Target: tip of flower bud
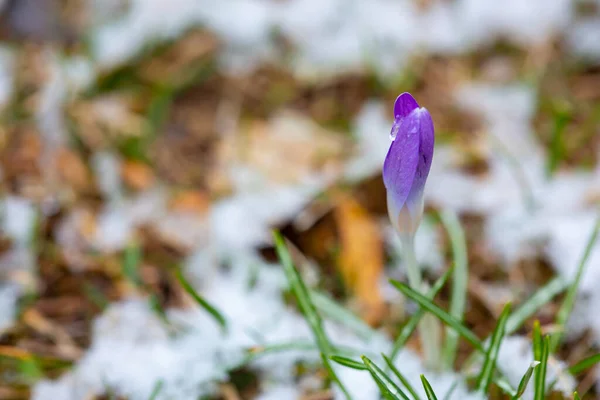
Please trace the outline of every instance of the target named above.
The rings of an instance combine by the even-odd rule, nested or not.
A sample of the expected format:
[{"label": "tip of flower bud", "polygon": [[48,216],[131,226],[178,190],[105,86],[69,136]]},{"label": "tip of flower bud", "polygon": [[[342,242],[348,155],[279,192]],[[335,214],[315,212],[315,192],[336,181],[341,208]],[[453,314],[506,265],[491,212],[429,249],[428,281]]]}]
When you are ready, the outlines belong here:
[{"label": "tip of flower bud", "polygon": [[407,116],[415,109],[419,108],[419,105],[412,95],[408,92],[404,92],[398,96],[395,102],[394,107],[394,116],[396,120],[405,118]]}]

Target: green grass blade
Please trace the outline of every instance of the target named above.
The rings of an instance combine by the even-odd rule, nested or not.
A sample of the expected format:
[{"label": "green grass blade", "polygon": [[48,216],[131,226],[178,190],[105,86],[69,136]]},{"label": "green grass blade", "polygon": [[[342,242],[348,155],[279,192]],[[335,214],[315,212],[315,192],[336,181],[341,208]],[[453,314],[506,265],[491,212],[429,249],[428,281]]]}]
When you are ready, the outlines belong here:
[{"label": "green grass blade", "polygon": [[159,380],[154,386],[150,396],[149,399],[150,400],[156,400],[156,399],[162,390],[164,383],[162,380]]},{"label": "green grass blade", "polygon": [[421,374],[420,377],[427,396],[428,400],[437,400],[437,398],[430,384],[427,380],[424,375]]},{"label": "green grass blade", "polygon": [[395,366],[389,358],[382,354],[382,356],[386,362],[387,366],[394,374],[410,394],[414,400],[421,400],[418,394],[416,391],[404,376]]},{"label": "green grass blade", "polygon": [[443,400],[450,400],[454,391],[457,387],[458,385],[458,381],[455,381],[448,390],[446,394],[444,396]]},{"label": "green grass blade", "polygon": [[335,362],[346,367],[358,370],[368,370],[364,363],[356,361],[346,357],[335,355],[331,356],[330,355],[330,359]]},{"label": "green grass blade", "polygon": [[537,353],[535,360],[541,362],[535,372],[535,385],[534,400],[545,400],[546,378],[547,366],[549,354],[549,338],[548,336],[541,338],[538,325],[538,332],[534,334],[534,353]]},{"label": "green grass blade", "polygon": [[[543,350],[543,341],[540,324],[538,320],[535,320],[534,322],[532,334],[532,343],[533,349],[534,361],[541,363],[542,356]],[[540,366],[534,372],[534,387],[536,391],[540,385],[540,379],[541,375]]]},{"label": "green grass blade", "polygon": [[491,341],[485,356],[484,363],[476,384],[477,390],[487,394],[493,378],[496,366],[496,362],[501,344],[505,334],[506,323],[509,315],[510,315],[510,303],[506,304],[499,318],[496,326],[492,334]]},{"label": "green grass blade", "polygon": [[512,334],[520,328],[526,320],[536,313],[539,309],[553,299],[557,295],[564,291],[568,287],[568,283],[561,277],[555,277],[542,287],[537,290],[533,295],[512,313],[507,322],[506,330],[508,334]]},{"label": "green grass blade", "polygon": [[521,379],[519,384],[518,386],[517,393],[511,399],[516,400],[520,398],[524,393],[536,367],[541,363],[537,361],[535,361],[531,363],[526,372]]},{"label": "green grass blade", "polygon": [[319,312],[325,317],[344,325],[362,338],[366,340],[370,339],[378,334],[378,333],[353,313],[326,295],[309,289],[309,292],[313,303]]},{"label": "green grass blade", "polygon": [[198,293],[187,280],[184,276],[181,270],[178,268],[176,271],[176,276],[183,289],[192,297],[197,304],[208,312],[215,320],[221,327],[223,331],[227,331],[227,322],[223,315],[212,305],[199,294]]},{"label": "green grass blade", "polygon": [[322,321],[310,297],[309,292],[302,278],[294,266],[290,255],[284,242],[283,238],[279,232],[273,232],[274,241],[277,254],[283,267],[286,277],[298,303],[298,305],[311,329],[317,344],[322,354],[323,363],[333,381],[337,383],[347,399],[351,399],[351,396],[336,374],[332,367],[328,357],[332,355],[332,347],[324,331]]},{"label": "green grass blade", "polygon": [[396,385],[390,377],[374,363],[370,359],[365,356],[362,356],[363,363],[368,369],[374,379],[382,390],[384,395],[388,394],[389,398],[400,400],[410,400],[400,387]]},{"label": "green grass blade", "polygon": [[502,377],[498,377],[494,378],[494,383],[506,394],[511,397],[515,396],[517,392],[515,389],[513,389],[511,385],[506,378]]},{"label": "green grass blade", "polygon": [[[393,361],[399,352],[404,346],[416,328],[420,320],[425,313],[424,309],[420,308],[409,320],[404,326],[394,343],[393,346],[390,357],[392,361]],[[449,268],[434,284],[432,288],[427,292],[426,297],[432,301],[445,284],[452,272],[453,268]]]},{"label": "green grass blade", "polygon": [[124,276],[134,285],[139,288],[142,284],[142,281],[139,272],[139,267],[141,263],[142,256],[142,252],[140,246],[135,243],[130,243],[124,250],[122,267]]},{"label": "green grass blade", "polygon": [[406,296],[419,304],[420,306],[433,314],[446,324],[454,329],[463,337],[468,341],[478,350],[484,352],[483,346],[480,340],[467,328],[459,321],[421,294],[413,290],[406,285],[400,282],[394,280],[390,280],[390,283],[394,286]]},{"label": "green grass blade", "polygon": [[581,400],[580,396],[579,396],[578,392],[574,392],[573,395],[573,400]]},{"label": "green grass blade", "polygon": [[600,362],[600,353],[593,355],[582,360],[577,363],[569,368],[568,370],[572,375],[576,375],[592,367]]},{"label": "green grass blade", "polygon": [[[465,235],[457,215],[454,211],[446,210],[440,214],[441,220],[449,235],[453,255],[454,265],[455,264],[452,282],[452,291],[449,309],[449,313],[459,321],[462,321],[466,303],[468,274],[468,264],[467,249]],[[458,343],[459,336],[456,331],[447,327],[445,341],[443,348],[442,362],[446,369],[452,370],[454,365]]]},{"label": "green grass blade", "polygon": [[576,274],[574,279],[567,291],[565,298],[557,314],[556,320],[556,324],[559,328],[558,332],[552,335],[550,345],[550,351],[554,352],[560,343],[563,335],[564,329],[571,313],[576,299],[579,286],[587,262],[598,236],[600,229],[600,212],[599,214],[594,227],[586,246],[583,254],[578,265]]}]

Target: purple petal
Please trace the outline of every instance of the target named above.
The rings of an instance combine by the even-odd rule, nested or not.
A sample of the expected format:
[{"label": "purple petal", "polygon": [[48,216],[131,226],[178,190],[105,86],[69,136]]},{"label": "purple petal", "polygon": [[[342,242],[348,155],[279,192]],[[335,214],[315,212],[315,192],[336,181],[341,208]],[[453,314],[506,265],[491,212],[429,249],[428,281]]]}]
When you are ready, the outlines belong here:
[{"label": "purple petal", "polygon": [[393,209],[400,210],[405,202],[413,185],[420,157],[419,151],[420,143],[420,136],[421,112],[415,110],[399,122],[399,128],[395,139],[391,144],[384,162],[383,169],[383,176],[384,184],[388,192],[388,199],[394,202]]},{"label": "purple petal", "polygon": [[407,200],[407,205],[412,213],[418,212],[417,207],[422,207],[422,199],[424,188],[431,166],[434,149],[434,125],[430,114],[425,108],[421,108],[413,112],[419,121],[419,132],[420,136],[419,149],[419,158],[415,176]]},{"label": "purple petal", "polygon": [[408,116],[414,109],[419,108],[419,105],[411,94],[406,91],[398,96],[395,102],[394,107],[394,116],[395,120],[402,119]]}]

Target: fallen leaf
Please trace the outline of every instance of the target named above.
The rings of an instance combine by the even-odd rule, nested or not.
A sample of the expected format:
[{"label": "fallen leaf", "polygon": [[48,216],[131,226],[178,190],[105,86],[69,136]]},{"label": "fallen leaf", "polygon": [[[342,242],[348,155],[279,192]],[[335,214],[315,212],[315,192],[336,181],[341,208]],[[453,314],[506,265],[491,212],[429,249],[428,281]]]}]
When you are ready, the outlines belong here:
[{"label": "fallen leaf", "polygon": [[154,184],[154,175],[152,169],[148,165],[138,161],[127,160],[122,165],[122,172],[123,181],[132,189],[141,191],[149,188]]},{"label": "fallen leaf", "polygon": [[64,180],[75,188],[80,189],[86,188],[91,180],[89,172],[85,164],[79,155],[71,149],[63,148],[58,151],[57,160],[58,158],[58,169],[61,177]]},{"label": "fallen leaf", "polygon": [[173,211],[190,212],[197,213],[202,215],[206,213],[210,205],[210,201],[208,197],[204,192],[197,190],[189,190],[177,193],[170,202],[170,207]]},{"label": "fallen leaf", "polygon": [[343,280],[347,286],[357,298],[362,309],[362,317],[370,324],[377,324],[383,316],[384,308],[384,301],[380,292],[379,283],[383,269],[383,243],[378,227],[373,217],[355,200],[351,198],[344,198],[334,212],[339,231],[341,244],[340,248],[339,265]]}]

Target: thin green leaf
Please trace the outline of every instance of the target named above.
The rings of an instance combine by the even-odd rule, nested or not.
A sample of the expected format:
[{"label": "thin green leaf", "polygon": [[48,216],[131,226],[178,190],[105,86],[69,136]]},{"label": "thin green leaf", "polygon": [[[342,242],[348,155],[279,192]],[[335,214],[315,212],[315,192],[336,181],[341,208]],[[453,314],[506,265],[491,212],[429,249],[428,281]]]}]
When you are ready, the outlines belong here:
[{"label": "thin green leaf", "polygon": [[547,336],[542,339],[540,359],[535,361],[540,361],[540,364],[536,371],[536,378],[535,382],[536,384],[534,396],[534,400],[545,400],[546,379],[546,375],[549,352],[549,339],[551,339]]},{"label": "thin green leaf", "polygon": [[518,387],[517,392],[512,398],[513,400],[517,400],[518,399],[523,395],[532,376],[535,369],[540,363],[539,361],[535,361],[531,363],[526,372],[521,379]]},{"label": "thin green leaf", "polygon": [[391,398],[401,400],[410,400],[400,387],[397,386],[389,376],[374,363],[370,359],[365,356],[362,356],[363,363],[368,369],[374,379],[378,384],[381,390],[383,388],[383,394],[386,395],[391,396]]},{"label": "thin green leaf", "polygon": [[578,392],[574,392],[573,395],[573,400],[581,400],[580,396],[579,396]]},{"label": "thin green leaf", "polygon": [[407,379],[404,376],[395,366],[389,358],[382,354],[382,356],[386,362],[387,366],[396,376],[402,384],[412,396],[414,400],[421,400],[418,394]]},{"label": "thin green leaf", "polygon": [[478,350],[483,352],[484,350],[483,346],[480,340],[467,328],[459,321],[421,294],[413,290],[404,284],[394,280],[390,280],[391,284],[399,290],[405,295],[416,302],[422,307],[433,314],[446,324],[454,329],[463,337],[468,341]]},{"label": "thin green leaf", "polygon": [[[449,309],[449,313],[459,321],[462,321],[466,303],[467,292],[468,266],[467,248],[465,235],[457,215],[454,211],[448,210],[444,210],[440,215],[441,220],[449,236],[455,265],[452,282],[452,291]],[[459,336],[455,330],[447,327],[442,359],[444,365],[446,369],[452,370],[454,366]]]},{"label": "thin green leaf", "polygon": [[505,334],[506,323],[510,312],[510,303],[505,305],[505,306],[499,318],[496,326],[493,332],[490,344],[486,353],[484,363],[476,385],[478,390],[484,393],[487,393],[493,378],[496,366],[496,362],[501,344]]},{"label": "thin green leaf", "polygon": [[[404,326],[394,343],[390,357],[392,361],[395,359],[399,352],[404,346],[416,328],[420,320],[425,313],[424,309],[420,308],[409,320]],[[432,301],[445,284],[453,270],[452,266],[436,281],[431,289],[427,292],[426,297]]]},{"label": "thin green leaf", "polygon": [[[506,327],[506,334],[509,335],[520,329],[524,322],[538,311],[542,307],[563,291],[570,285],[562,277],[556,277],[540,288],[525,302],[519,307],[509,316]],[[482,358],[482,354],[475,352],[468,357],[463,366],[462,370],[467,370]],[[483,342],[487,345],[490,339],[489,337]]]},{"label": "thin green leaf", "polygon": [[344,325],[362,338],[366,340],[370,339],[378,334],[378,333],[353,313],[326,295],[309,289],[309,292],[313,303],[319,312],[332,320]]},{"label": "thin green leaf", "polygon": [[358,370],[368,370],[368,368],[361,362],[356,361],[346,357],[335,355],[331,356],[330,355],[330,359],[335,362],[346,367]]},{"label": "thin green leaf", "polygon": [[298,303],[299,307],[312,330],[313,335],[322,354],[322,358],[324,365],[333,381],[337,383],[347,399],[350,400],[351,396],[334,371],[328,358],[333,353],[331,344],[324,331],[322,321],[310,297],[309,292],[302,278],[294,266],[290,255],[288,251],[283,238],[279,232],[274,231],[273,235],[276,251],[283,267],[286,277]]},{"label": "thin green leaf", "polygon": [[569,368],[568,370],[572,375],[576,375],[592,367],[600,362],[600,353],[593,355],[582,360],[577,363]]},{"label": "thin green leaf", "polygon": [[517,392],[516,390],[512,388],[511,384],[503,377],[497,377],[495,378],[494,379],[494,383],[506,394],[511,397],[515,396]]},{"label": "thin green leaf", "polygon": [[457,387],[459,382],[457,381],[455,381],[451,386],[444,396],[443,400],[450,400],[454,391]]},{"label": "thin green leaf", "polygon": [[133,284],[138,287],[142,285],[142,281],[139,275],[139,267],[142,258],[142,254],[140,246],[136,243],[131,243],[125,248],[123,256],[123,262],[122,266],[123,270],[123,275]]},{"label": "thin green leaf", "polygon": [[573,308],[576,299],[579,286],[587,262],[598,236],[600,229],[600,213],[599,213],[591,235],[590,235],[583,254],[578,265],[576,274],[574,279],[567,291],[565,298],[557,314],[556,320],[556,324],[559,328],[558,332],[551,336],[550,351],[554,352],[560,343],[565,327]]},{"label": "thin green leaf", "polygon": [[[539,321],[535,319],[532,334],[532,343],[533,349],[534,361],[541,363],[542,356],[543,350],[543,339],[541,331],[541,327]],[[534,372],[534,386],[536,393],[540,385],[541,373],[539,366]]]},{"label": "thin green leaf", "polygon": [[427,396],[428,400],[437,400],[437,398],[430,384],[427,380],[424,375],[421,374],[420,377]]},{"label": "thin green leaf", "polygon": [[160,393],[163,387],[164,383],[162,380],[159,380],[155,385],[153,389],[149,398],[149,400],[156,400],[156,399]]},{"label": "thin green leaf", "polygon": [[552,300],[557,295],[564,291],[568,287],[568,283],[561,277],[555,277],[542,287],[537,290],[534,294],[511,314],[507,322],[506,328],[507,334],[512,334],[520,328],[526,320],[536,313],[540,308]]},{"label": "thin green leaf", "polygon": [[212,305],[199,294],[187,280],[184,276],[181,270],[178,268],[176,271],[176,276],[183,289],[195,300],[197,304],[208,312],[215,320],[221,327],[223,331],[227,331],[227,322],[223,315]]},{"label": "thin green leaf", "polygon": [[566,127],[571,119],[571,108],[567,101],[557,101],[552,105],[553,123],[551,138],[550,152],[546,168],[546,172],[548,177],[552,176],[555,172],[564,156],[565,150],[566,152],[563,136]]}]

